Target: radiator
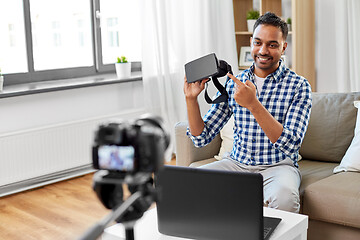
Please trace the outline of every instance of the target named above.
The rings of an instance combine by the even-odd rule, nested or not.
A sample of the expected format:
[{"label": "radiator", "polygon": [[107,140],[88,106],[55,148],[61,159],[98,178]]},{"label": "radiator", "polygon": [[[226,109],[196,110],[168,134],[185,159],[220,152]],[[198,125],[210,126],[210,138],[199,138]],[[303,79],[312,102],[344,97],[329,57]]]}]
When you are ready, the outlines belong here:
[{"label": "radiator", "polygon": [[141,108],[140,110],[129,111],[116,114],[78,121],[70,122],[17,132],[8,133],[0,135],[0,196],[2,196],[36,187],[81,175],[94,171],[91,166],[91,147],[93,143],[95,129],[102,123],[120,119],[132,119],[137,117],[144,112]]}]

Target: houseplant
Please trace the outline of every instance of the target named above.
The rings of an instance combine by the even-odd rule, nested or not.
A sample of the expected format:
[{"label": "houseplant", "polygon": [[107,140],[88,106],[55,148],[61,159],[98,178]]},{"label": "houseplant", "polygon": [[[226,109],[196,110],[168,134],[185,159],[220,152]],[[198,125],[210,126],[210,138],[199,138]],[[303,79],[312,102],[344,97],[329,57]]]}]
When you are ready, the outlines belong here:
[{"label": "houseplant", "polygon": [[247,22],[248,30],[249,32],[253,32],[253,28],[256,21],[259,17],[260,16],[259,11],[255,10],[249,10],[247,13]]},{"label": "houseplant", "polygon": [[131,74],[131,62],[128,62],[127,58],[124,56],[120,56],[122,57],[117,57],[117,61],[115,64],[116,72],[118,80],[119,79],[121,79],[130,78]]},{"label": "houseplant", "polygon": [[0,92],[3,90],[4,76],[2,75],[1,68],[0,69]]}]

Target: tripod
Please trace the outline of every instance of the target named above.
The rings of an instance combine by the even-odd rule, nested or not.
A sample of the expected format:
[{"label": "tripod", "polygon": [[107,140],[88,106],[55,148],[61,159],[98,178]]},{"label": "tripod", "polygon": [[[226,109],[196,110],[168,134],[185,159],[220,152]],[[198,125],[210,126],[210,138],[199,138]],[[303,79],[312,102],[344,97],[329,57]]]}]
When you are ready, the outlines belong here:
[{"label": "tripod", "polygon": [[[136,221],[143,216],[143,214],[155,200],[157,195],[152,183],[153,181],[151,174],[141,174],[133,176],[126,176],[123,178],[114,178],[106,170],[105,172],[99,171],[94,176],[94,188],[103,204],[108,208],[113,209],[112,212],[92,227],[79,238],[79,240],[96,240],[103,232],[107,225],[114,221],[124,224],[125,230],[126,240],[134,240],[134,230],[133,228]],[[122,199],[113,199],[123,195],[122,183],[127,183],[130,191],[133,194],[123,202]],[[106,187],[106,195],[102,190],[104,186],[114,185],[113,192],[109,193]],[[118,204],[114,207],[112,205],[114,204]]]}]

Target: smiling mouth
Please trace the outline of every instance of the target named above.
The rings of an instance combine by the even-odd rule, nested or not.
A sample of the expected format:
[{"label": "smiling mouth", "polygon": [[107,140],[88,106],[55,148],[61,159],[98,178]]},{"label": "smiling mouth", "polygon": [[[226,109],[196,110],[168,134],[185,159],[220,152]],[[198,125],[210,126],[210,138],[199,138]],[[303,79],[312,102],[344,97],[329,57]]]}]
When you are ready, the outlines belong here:
[{"label": "smiling mouth", "polygon": [[262,63],[265,63],[271,60],[272,58],[268,56],[261,56],[257,55],[256,58],[260,60],[259,61]]}]

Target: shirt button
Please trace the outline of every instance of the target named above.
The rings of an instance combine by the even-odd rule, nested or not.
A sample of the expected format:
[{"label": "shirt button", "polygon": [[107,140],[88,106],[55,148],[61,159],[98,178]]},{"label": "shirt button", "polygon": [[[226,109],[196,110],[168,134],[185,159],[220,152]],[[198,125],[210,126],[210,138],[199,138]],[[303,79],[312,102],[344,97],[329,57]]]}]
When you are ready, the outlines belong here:
[{"label": "shirt button", "polygon": [[257,140],[253,139],[252,138],[252,142],[255,142]]},{"label": "shirt button", "polygon": [[251,157],[251,160],[254,160],[254,157]]}]

